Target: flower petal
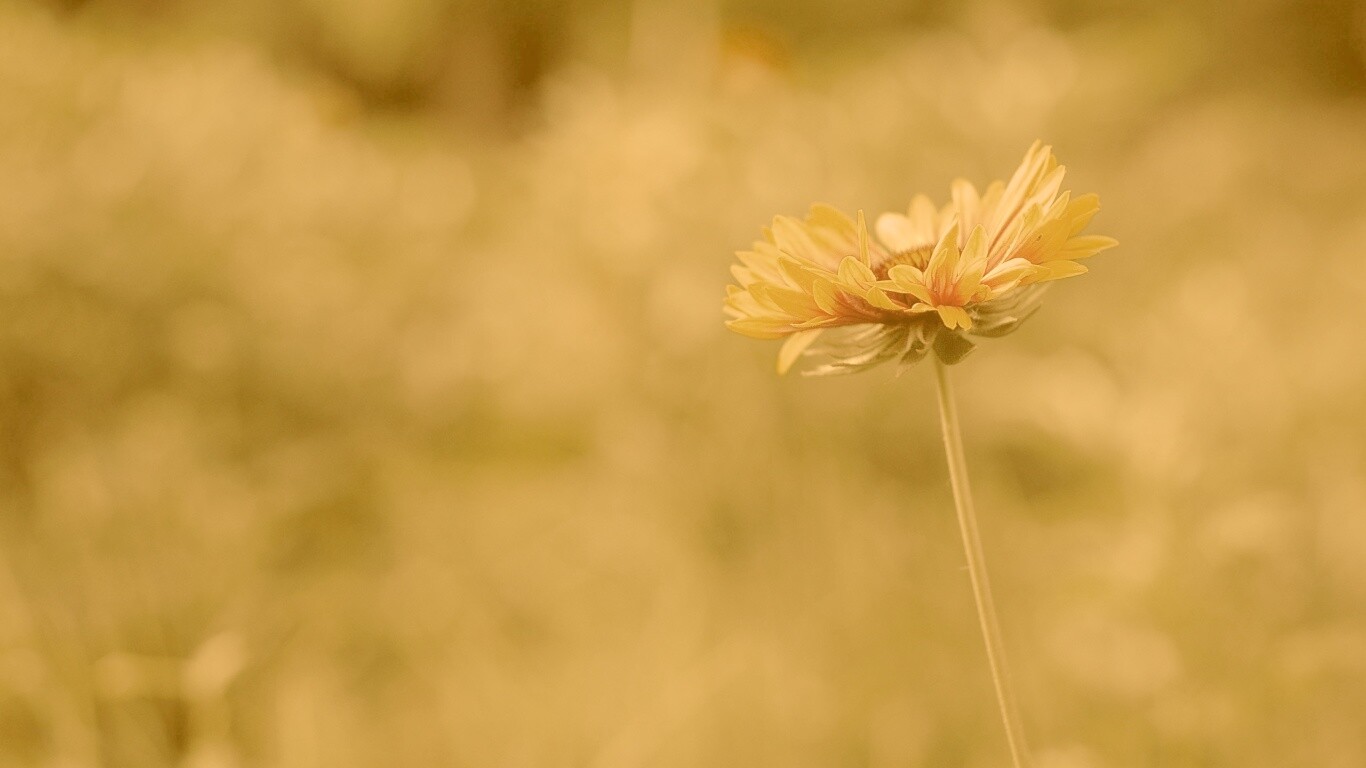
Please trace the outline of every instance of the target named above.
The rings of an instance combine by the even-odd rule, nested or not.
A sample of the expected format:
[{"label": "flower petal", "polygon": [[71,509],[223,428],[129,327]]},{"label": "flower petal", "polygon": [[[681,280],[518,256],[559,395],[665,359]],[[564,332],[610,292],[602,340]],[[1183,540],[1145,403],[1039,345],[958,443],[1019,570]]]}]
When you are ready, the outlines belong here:
[{"label": "flower petal", "polygon": [[1067,259],[1075,259],[1086,258],[1108,249],[1115,247],[1119,244],[1117,240],[1106,236],[1092,235],[1086,236],[1074,237],[1068,240],[1059,254],[1060,258]]},{"label": "flower petal", "polygon": [[863,289],[876,281],[876,277],[870,268],[856,257],[850,256],[844,258],[840,263],[838,269],[838,277],[841,283],[852,288]]},{"label": "flower petal", "polygon": [[935,284],[949,279],[957,265],[961,254],[957,246],[959,228],[959,224],[955,221],[939,241],[925,270],[926,276],[931,283]]},{"label": "flower petal", "polygon": [[941,233],[938,209],[927,195],[920,194],[913,197],[908,210],[908,216],[914,228],[918,247],[936,242]]},{"label": "flower petal", "polygon": [[979,207],[980,197],[974,185],[969,181],[962,179],[955,179],[951,185],[951,194],[954,207],[964,230],[971,230],[980,220],[980,211]]},{"label": "flower petal", "polygon": [[882,309],[893,311],[903,311],[906,307],[896,302],[888,296],[884,290],[878,287],[870,287],[865,293],[864,297],[867,302],[873,306]]},{"label": "flower petal", "polygon": [[877,238],[889,251],[896,252],[909,251],[926,244],[917,227],[910,217],[895,213],[882,213],[875,222],[875,229]]},{"label": "flower petal", "polygon": [[1029,282],[1043,282],[1062,279],[1086,273],[1089,269],[1081,264],[1072,261],[1056,260],[1038,266],[1035,274],[1029,278]]},{"label": "flower petal", "polygon": [[969,329],[973,326],[971,319],[962,307],[943,305],[934,307],[946,327],[951,330],[957,328]]}]

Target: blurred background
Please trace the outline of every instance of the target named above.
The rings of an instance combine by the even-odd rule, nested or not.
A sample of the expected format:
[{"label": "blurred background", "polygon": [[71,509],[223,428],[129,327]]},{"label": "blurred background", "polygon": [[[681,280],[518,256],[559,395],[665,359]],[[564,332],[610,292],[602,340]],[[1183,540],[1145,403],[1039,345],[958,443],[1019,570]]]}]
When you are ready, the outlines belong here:
[{"label": "blurred background", "polygon": [[952,510],[928,368],[818,380],[773,375],[777,346],[726,333],[719,310],[731,260],[773,216],[824,201],[852,210],[901,210],[916,191],[944,199],[950,180],[1007,178],[1034,138],[1053,143],[1075,192],[1098,191],[1105,205],[1092,230],[1120,238],[1085,278],[1058,285],[1031,323],[955,368],[985,543],[1025,718],[1041,768],[1366,765],[1366,253],[1366,10],[1354,0],[1217,2],[609,0],[0,0],[0,766],[583,768],[1001,766],[1007,763]]}]

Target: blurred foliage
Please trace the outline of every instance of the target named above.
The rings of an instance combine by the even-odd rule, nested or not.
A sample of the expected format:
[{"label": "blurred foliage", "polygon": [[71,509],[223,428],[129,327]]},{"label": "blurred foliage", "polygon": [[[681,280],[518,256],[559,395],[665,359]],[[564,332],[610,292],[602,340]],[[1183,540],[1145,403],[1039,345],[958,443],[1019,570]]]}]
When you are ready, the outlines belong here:
[{"label": "blurred foliage", "polygon": [[0,766],[20,766],[988,766],[1005,759],[951,510],[928,375],[779,380],[771,372],[775,348],[725,333],[718,308],[732,257],[774,213],[800,213],[813,200],[872,211],[901,208],[917,190],[942,196],[956,174],[981,182],[1005,174],[1035,137],[1053,142],[1075,189],[1099,191],[1105,207],[1094,229],[1122,240],[1085,278],[1057,288],[1025,329],[957,368],[967,444],[1006,633],[1040,767],[1366,765],[1366,337],[1366,14],[1358,3],[933,3],[608,0],[74,1],[39,4],[0,2]]}]

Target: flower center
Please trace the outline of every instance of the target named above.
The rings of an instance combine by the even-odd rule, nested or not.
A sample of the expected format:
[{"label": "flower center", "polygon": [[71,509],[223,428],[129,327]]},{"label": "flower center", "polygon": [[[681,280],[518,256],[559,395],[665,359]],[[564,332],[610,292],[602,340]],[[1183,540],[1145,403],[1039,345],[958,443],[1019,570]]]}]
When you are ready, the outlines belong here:
[{"label": "flower center", "polygon": [[888,273],[892,267],[903,264],[915,267],[922,270],[927,266],[933,251],[933,244],[894,253],[872,266],[875,276],[880,280],[888,279]]}]

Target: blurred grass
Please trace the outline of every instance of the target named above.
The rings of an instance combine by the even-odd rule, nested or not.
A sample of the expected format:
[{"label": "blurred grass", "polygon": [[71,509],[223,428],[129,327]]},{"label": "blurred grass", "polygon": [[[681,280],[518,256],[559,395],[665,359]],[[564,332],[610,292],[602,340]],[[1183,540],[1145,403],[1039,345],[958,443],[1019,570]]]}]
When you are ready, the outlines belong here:
[{"label": "blurred grass", "polygon": [[1358,715],[1366,708],[1366,347],[1361,244],[1366,236],[1366,19],[1354,3],[1205,5],[857,3],[837,13],[818,3],[538,2],[0,3],[0,766],[999,766],[1005,756],[959,553],[927,374],[810,381],[772,376],[773,347],[726,334],[718,311],[728,263],[770,217],[818,202],[897,210],[918,190],[941,196],[956,174],[981,182],[1006,174],[1035,137],[1054,143],[1074,189],[1099,191],[1105,206],[1095,228],[1122,240],[1085,278],[1057,288],[1026,328],[958,369],[968,448],[1005,629],[1040,766],[1361,766],[1366,756]]}]

